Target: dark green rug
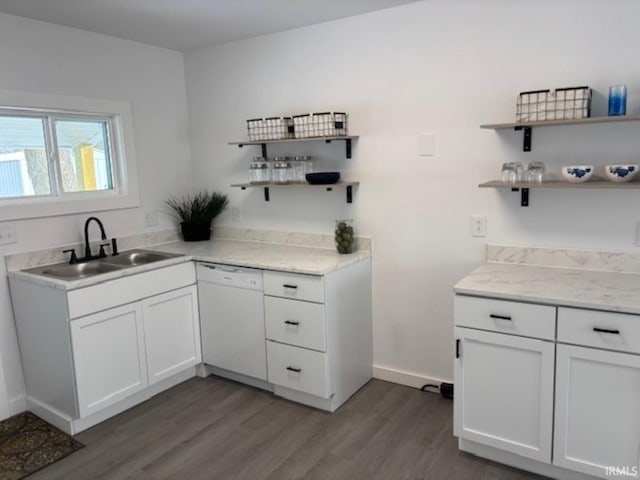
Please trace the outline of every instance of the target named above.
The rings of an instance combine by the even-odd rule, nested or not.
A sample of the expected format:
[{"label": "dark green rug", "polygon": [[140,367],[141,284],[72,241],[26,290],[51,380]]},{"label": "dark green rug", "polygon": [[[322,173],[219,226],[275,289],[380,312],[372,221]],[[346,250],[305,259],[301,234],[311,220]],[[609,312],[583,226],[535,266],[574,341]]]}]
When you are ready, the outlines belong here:
[{"label": "dark green rug", "polygon": [[83,447],[83,445],[61,431],[30,412],[24,412],[0,422],[0,480],[18,480],[55,462],[65,457],[71,453]]}]

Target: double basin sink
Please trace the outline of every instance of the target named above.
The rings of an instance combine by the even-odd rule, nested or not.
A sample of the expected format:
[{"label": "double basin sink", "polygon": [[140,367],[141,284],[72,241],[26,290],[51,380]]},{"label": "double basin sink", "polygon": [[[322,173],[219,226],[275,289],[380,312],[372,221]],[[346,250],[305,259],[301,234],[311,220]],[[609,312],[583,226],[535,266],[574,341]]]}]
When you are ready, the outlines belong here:
[{"label": "double basin sink", "polygon": [[30,273],[70,281],[77,280],[102,274],[157,262],[173,258],[185,256],[183,255],[137,249],[123,252],[117,255],[74,264],[62,263],[42,266],[25,270],[24,271]]}]

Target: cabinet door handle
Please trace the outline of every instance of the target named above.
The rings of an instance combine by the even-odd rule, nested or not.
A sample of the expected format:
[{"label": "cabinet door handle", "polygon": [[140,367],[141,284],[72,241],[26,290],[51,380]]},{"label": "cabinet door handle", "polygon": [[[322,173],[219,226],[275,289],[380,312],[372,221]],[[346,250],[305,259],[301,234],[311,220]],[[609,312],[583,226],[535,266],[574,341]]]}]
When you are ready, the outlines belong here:
[{"label": "cabinet door handle", "polygon": [[290,366],[287,366],[286,369],[293,372],[300,373],[302,369],[294,367]]},{"label": "cabinet door handle", "polygon": [[612,334],[620,334],[620,331],[617,329],[607,329],[596,327],[594,327],[593,330],[594,332]]},{"label": "cabinet door handle", "polygon": [[298,326],[299,324],[299,322],[297,321],[285,320],[284,323],[288,325]]},{"label": "cabinet door handle", "polygon": [[460,356],[460,339],[456,339],[456,348],[455,346],[456,352],[456,358],[459,358]]},{"label": "cabinet door handle", "polygon": [[283,288],[287,289],[291,289],[296,290],[298,288],[297,285],[283,284]]},{"label": "cabinet door handle", "polygon": [[495,319],[503,320],[512,321],[512,317],[510,316],[505,316],[501,315],[489,314],[490,318]]}]

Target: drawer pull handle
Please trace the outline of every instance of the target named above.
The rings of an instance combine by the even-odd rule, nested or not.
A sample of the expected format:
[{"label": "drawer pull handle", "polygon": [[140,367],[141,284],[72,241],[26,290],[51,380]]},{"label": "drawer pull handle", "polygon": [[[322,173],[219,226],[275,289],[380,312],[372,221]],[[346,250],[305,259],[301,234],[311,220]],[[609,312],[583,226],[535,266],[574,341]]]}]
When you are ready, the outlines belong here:
[{"label": "drawer pull handle", "polygon": [[298,288],[297,285],[283,284],[283,288],[287,289],[291,289],[296,290]]},{"label": "drawer pull handle", "polygon": [[293,372],[298,373],[302,372],[300,368],[290,367],[292,366],[287,366],[286,369]]},{"label": "drawer pull handle", "polygon": [[297,321],[285,320],[284,323],[288,325],[297,326],[299,326],[299,322]]},{"label": "drawer pull handle", "polygon": [[593,330],[594,332],[612,334],[620,334],[620,331],[617,329],[607,329],[596,327],[594,327]]},{"label": "drawer pull handle", "polygon": [[500,315],[490,314],[490,318],[495,319],[503,320],[512,321],[512,317],[510,316],[506,316]]}]

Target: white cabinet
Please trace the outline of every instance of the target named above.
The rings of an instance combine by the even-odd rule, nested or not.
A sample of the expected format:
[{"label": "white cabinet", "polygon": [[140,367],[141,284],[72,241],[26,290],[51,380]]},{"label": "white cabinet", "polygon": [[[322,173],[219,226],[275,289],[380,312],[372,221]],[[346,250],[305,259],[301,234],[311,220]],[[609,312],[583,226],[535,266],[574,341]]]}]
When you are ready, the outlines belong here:
[{"label": "white cabinet", "polygon": [[142,305],[144,324],[144,335],[149,384],[154,384],[201,362],[200,333],[196,285],[187,287],[143,300]]},{"label": "white cabinet", "polygon": [[288,399],[333,412],[349,398],[372,377],[371,273],[371,263],[368,259],[322,276],[264,271],[265,313],[268,381],[274,385],[274,393]]},{"label": "white cabinet", "polygon": [[39,285],[10,277],[10,284],[27,390],[27,405],[30,410],[67,432],[77,433],[137,404],[195,374],[194,365],[200,362],[201,354],[194,266],[191,261],[68,291]]},{"label": "white cabinet", "polygon": [[640,457],[640,356],[567,345],[557,345],[556,413],[554,447],[554,463],[560,466],[603,478],[611,478],[612,474],[606,467],[622,469],[630,474],[623,478],[638,478]]},{"label": "white cabinet", "polygon": [[147,371],[145,358],[142,310],[140,303],[135,303],[84,317],[71,322],[71,339],[77,388],[78,403],[80,416],[84,417],[113,404],[147,387]]},{"label": "white cabinet", "polygon": [[618,468],[629,475],[625,478],[639,478],[640,462],[640,354],[640,316],[634,315],[569,308],[558,308],[558,338],[556,372],[556,407],[554,449],[554,464],[602,478],[609,478],[613,475],[609,469]]},{"label": "white cabinet", "polygon": [[553,375],[554,345],[550,342],[517,336],[456,327],[455,332],[458,354],[455,363],[455,403],[454,434],[460,437],[544,462],[550,462],[553,418]]},{"label": "white cabinet", "polygon": [[456,341],[454,419],[454,434],[459,437],[459,445],[462,450],[554,478],[566,479],[609,478],[613,477],[640,478],[640,316],[565,307],[557,307],[459,295],[455,299],[455,335]]}]

